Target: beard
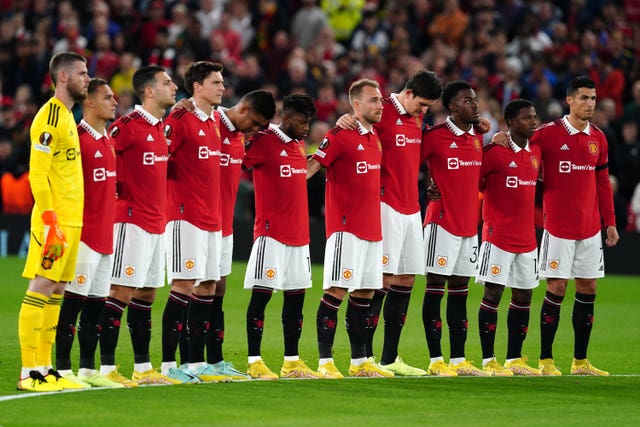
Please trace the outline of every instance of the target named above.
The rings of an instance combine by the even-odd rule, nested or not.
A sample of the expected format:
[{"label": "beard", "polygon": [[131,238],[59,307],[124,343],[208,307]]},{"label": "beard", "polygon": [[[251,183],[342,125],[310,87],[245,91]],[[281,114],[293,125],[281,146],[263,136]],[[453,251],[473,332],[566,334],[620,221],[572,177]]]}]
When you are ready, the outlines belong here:
[{"label": "beard", "polygon": [[77,103],[81,103],[87,96],[87,89],[82,87],[68,86],[67,90],[72,99]]}]

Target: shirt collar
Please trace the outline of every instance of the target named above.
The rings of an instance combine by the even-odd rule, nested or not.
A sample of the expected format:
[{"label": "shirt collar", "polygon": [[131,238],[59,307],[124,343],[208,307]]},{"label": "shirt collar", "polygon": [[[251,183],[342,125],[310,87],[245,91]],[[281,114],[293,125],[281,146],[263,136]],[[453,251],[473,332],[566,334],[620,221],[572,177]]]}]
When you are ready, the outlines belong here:
[{"label": "shirt collar", "polygon": [[202,110],[198,107],[193,99],[193,98],[188,99],[191,101],[195,108],[193,112],[196,116],[197,118],[203,122],[207,121],[209,119],[213,120],[215,123],[215,109],[212,109],[211,113],[212,114],[208,115]]},{"label": "shirt collar", "polygon": [[372,125],[371,130],[369,130],[366,128],[364,126],[360,121],[356,119],[357,129],[360,135],[364,135],[368,133],[375,134],[373,126]]},{"label": "shirt collar", "polygon": [[404,114],[408,114],[407,111],[401,103],[398,98],[398,94],[392,93],[390,96],[391,101],[394,106],[398,112],[398,113],[402,115]]},{"label": "shirt collar", "polygon": [[90,124],[83,119],[82,119],[80,123],[80,126],[86,130],[95,140],[98,140],[107,135],[106,130],[102,134],[98,131],[93,128]]},{"label": "shirt collar", "polygon": [[140,105],[136,104],[134,108],[136,112],[137,112],[148,122],[153,126],[157,125],[161,120],[157,118],[147,111]]},{"label": "shirt collar", "polygon": [[467,133],[471,135],[475,135],[475,131],[473,126],[470,126],[469,130],[465,131],[456,126],[453,121],[451,116],[448,116],[445,121],[445,123],[452,133],[453,133],[457,136],[461,136]]},{"label": "shirt collar", "polygon": [[510,140],[509,142],[511,149],[515,152],[513,153],[518,153],[523,149],[528,152],[531,152],[529,141],[527,138],[527,140],[524,148],[523,148],[516,144],[510,136]]},{"label": "shirt collar", "polygon": [[269,125],[269,129],[273,131],[283,142],[288,143],[294,140],[291,138],[282,131],[279,126],[271,123]]},{"label": "shirt collar", "polygon": [[587,125],[584,130],[580,131],[571,125],[568,119],[568,115],[566,115],[562,118],[562,122],[565,128],[570,135],[575,135],[582,132],[588,135],[590,135],[591,129],[590,124],[588,121]]},{"label": "shirt collar", "polygon": [[235,126],[228,117],[225,112],[226,108],[221,107],[216,111],[218,111],[220,115],[221,121],[226,127],[230,132],[236,132],[237,130]]}]

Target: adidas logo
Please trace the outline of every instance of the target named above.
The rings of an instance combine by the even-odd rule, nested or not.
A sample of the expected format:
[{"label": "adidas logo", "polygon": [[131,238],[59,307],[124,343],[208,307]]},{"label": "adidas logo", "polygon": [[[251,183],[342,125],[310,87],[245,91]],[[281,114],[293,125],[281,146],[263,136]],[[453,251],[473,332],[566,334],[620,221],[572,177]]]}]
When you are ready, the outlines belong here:
[{"label": "adidas logo", "polygon": [[455,141],[451,143],[449,147],[450,148],[455,149],[459,148],[458,147]]},{"label": "adidas logo", "polygon": [[510,168],[515,168],[517,167],[517,163],[516,165],[515,161],[511,161],[511,163],[509,165]]},{"label": "adidas logo", "polygon": [[365,149],[362,144],[359,144],[357,148],[358,151],[364,151]]},{"label": "adidas logo", "polygon": [[201,136],[205,136],[205,132],[201,129],[200,128],[198,135]]},{"label": "adidas logo", "polygon": [[100,151],[96,151],[95,156],[94,154],[94,158],[102,158],[103,156]]},{"label": "adidas logo", "polygon": [[223,144],[230,145],[230,142],[228,138],[226,138],[223,140]]},{"label": "adidas logo", "polygon": [[560,150],[565,151],[569,151],[569,147],[565,144],[563,144],[560,149]]},{"label": "adidas logo", "polygon": [[396,125],[402,125],[403,123],[401,119],[399,117],[396,122]]},{"label": "adidas logo", "polygon": [[154,139],[151,134],[148,134],[147,138],[145,139],[148,141],[154,141]]},{"label": "adidas logo", "polygon": [[287,155],[286,150],[283,149],[280,153],[280,156],[284,157],[288,157],[288,153]]}]

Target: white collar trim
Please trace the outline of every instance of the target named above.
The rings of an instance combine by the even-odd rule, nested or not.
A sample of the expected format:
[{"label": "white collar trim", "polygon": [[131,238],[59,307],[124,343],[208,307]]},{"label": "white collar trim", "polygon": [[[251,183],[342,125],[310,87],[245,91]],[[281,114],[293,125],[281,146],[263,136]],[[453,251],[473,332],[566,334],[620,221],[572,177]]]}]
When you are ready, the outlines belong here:
[{"label": "white collar trim", "polygon": [[152,125],[154,126],[158,124],[161,120],[157,118],[143,108],[142,105],[136,104],[134,108],[136,112],[137,112],[147,121]]},{"label": "white collar trim", "polygon": [[465,131],[456,126],[453,121],[451,116],[448,116],[445,121],[445,123],[450,130],[457,136],[461,136],[467,133],[471,135],[475,135],[475,131],[473,126],[470,126],[469,130]]},{"label": "white collar trim", "polygon": [[562,118],[562,122],[565,128],[570,135],[575,135],[582,132],[588,135],[590,135],[591,131],[590,123],[587,123],[587,125],[583,131],[580,131],[571,125],[568,119],[568,115],[566,115]]},{"label": "white collar trim", "polygon": [[82,119],[80,123],[80,126],[86,130],[95,140],[98,140],[102,138],[107,136],[106,130],[102,134],[91,126],[90,124],[83,119]]}]

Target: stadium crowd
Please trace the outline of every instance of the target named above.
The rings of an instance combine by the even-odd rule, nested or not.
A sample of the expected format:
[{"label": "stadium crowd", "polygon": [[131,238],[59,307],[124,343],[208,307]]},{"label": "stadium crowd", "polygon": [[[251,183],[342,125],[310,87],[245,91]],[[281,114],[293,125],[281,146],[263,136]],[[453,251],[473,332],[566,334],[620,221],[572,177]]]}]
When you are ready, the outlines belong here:
[{"label": "stadium crowd", "polygon": [[[637,231],[640,221],[640,139],[640,70],[638,50],[640,43],[640,1],[634,0],[497,1],[493,0],[443,1],[369,0],[236,0],[141,0],[81,1],[1,0],[0,29],[0,162],[2,213],[29,213],[32,203],[27,186],[28,128],[38,108],[52,92],[46,66],[52,55],[63,50],[78,52],[87,58],[90,75],[108,80],[118,101],[117,117],[131,111],[136,101],[130,78],[140,65],[156,64],[164,67],[178,85],[178,99],[186,96],[183,76],[185,65],[195,60],[210,60],[223,63],[226,88],[222,105],[233,105],[244,93],[256,89],[268,89],[279,99],[290,93],[306,93],[314,97],[319,114],[306,141],[308,151],[312,153],[327,128],[344,112],[350,111],[345,92],[352,81],[367,77],[379,82],[383,95],[398,91],[413,72],[423,67],[435,71],[443,82],[460,79],[469,81],[480,96],[482,115],[491,121],[494,130],[485,136],[486,143],[494,131],[506,128],[501,111],[508,102],[520,97],[532,100],[542,123],[562,116],[568,110],[563,97],[568,80],[580,74],[588,74],[596,83],[599,103],[593,122],[606,133],[610,148],[610,170],[614,184],[618,228]],[[252,217],[251,186],[246,175],[240,191],[240,213]],[[441,122],[444,116],[437,104],[424,119],[430,124]],[[323,205],[311,200],[311,217],[322,217]]]}]

